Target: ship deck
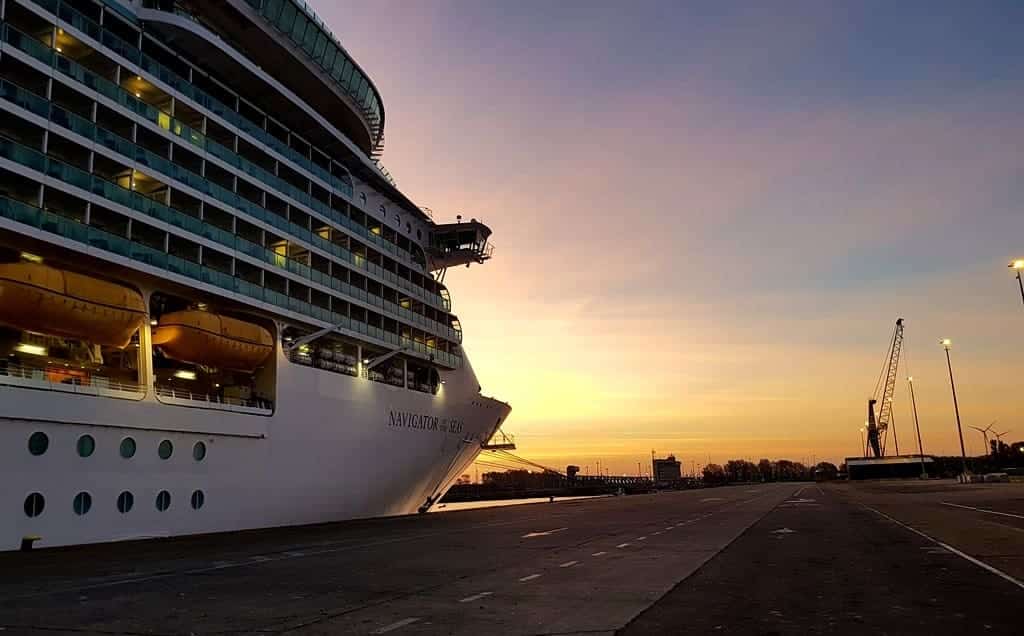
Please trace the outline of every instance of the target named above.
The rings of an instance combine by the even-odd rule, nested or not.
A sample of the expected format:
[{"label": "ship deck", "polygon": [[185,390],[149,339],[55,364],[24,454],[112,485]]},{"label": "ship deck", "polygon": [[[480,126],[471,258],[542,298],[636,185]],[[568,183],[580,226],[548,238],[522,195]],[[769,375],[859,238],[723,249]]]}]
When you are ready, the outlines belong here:
[{"label": "ship deck", "polygon": [[8,633],[119,633],[474,634],[824,633],[955,633],[978,627],[989,634],[1020,633],[1016,606],[1024,595],[1024,486],[1016,484],[958,486],[947,482],[857,484],[770,484],[494,508],[296,528],[0,555],[0,626]]}]

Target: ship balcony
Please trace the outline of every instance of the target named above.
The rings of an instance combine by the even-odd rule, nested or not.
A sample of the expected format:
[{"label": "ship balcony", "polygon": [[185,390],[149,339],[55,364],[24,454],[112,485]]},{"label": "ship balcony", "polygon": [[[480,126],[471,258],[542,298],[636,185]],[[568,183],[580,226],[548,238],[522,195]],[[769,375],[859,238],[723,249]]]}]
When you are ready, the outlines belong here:
[{"label": "ship balcony", "polygon": [[7,360],[0,360],[0,386],[4,386],[53,391],[98,397],[105,397],[129,400],[142,400],[146,394],[146,387],[140,384],[122,381],[109,377],[87,372],[78,368],[71,368],[67,365],[40,367],[25,365]]},{"label": "ship balcony", "polygon": [[432,272],[460,265],[481,264],[493,257],[494,245],[488,241],[492,232],[490,228],[475,218],[467,222],[460,221],[456,223],[437,225],[432,229],[428,252]]}]

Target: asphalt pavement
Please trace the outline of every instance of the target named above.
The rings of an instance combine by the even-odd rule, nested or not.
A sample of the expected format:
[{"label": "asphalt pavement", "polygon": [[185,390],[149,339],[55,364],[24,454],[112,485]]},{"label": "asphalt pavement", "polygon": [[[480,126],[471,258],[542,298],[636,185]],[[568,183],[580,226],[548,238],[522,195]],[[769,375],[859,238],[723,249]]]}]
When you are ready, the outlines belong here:
[{"label": "asphalt pavement", "polygon": [[[224,535],[0,554],[0,628],[5,634],[480,634],[493,635],[737,633],[762,634],[815,633],[944,633],[965,628],[993,634],[1019,633],[1013,607],[1024,599],[1024,584],[1000,567],[933,536],[936,530],[964,524],[992,533],[993,527],[975,523],[969,515],[997,516],[942,504],[977,502],[962,490],[936,494],[865,489],[862,485],[765,484],[703,490],[537,504]],[[926,532],[914,527],[917,507],[899,504],[900,499],[955,517],[956,524],[933,517]],[[1003,566],[1024,554],[1023,528],[1014,539],[997,541]],[[1022,493],[1020,486],[1008,485],[985,504],[1016,511],[1006,493]]]}]

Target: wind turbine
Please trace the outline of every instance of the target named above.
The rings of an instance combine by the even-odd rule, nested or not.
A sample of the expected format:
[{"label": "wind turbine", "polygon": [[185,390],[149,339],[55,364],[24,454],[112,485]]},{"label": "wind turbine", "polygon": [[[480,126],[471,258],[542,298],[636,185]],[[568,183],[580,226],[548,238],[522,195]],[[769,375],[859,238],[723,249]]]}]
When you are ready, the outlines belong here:
[{"label": "wind turbine", "polygon": [[988,434],[993,426],[998,420],[993,420],[989,425],[989,426],[983,429],[978,427],[970,426],[970,428],[978,431],[983,435],[985,448],[984,455],[988,455],[991,454],[991,448],[988,441]]},{"label": "wind turbine", "polygon": [[997,453],[1001,449],[1002,443],[1002,437],[1007,434],[1011,432],[1011,430],[1008,430],[1001,433],[994,433],[997,441]]}]

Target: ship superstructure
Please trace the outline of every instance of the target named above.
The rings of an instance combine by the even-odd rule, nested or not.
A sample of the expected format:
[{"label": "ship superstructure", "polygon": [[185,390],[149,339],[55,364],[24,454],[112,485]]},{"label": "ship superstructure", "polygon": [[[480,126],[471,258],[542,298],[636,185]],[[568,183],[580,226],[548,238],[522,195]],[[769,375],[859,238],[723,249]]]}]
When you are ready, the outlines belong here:
[{"label": "ship superstructure", "polygon": [[509,414],[509,405],[483,395],[462,346],[462,330],[443,279],[446,268],[489,260],[491,229],[475,220],[441,224],[403,195],[379,162],[384,142],[384,106],[371,80],[306,4],[296,0],[0,0],[0,493],[0,549],[222,531],[414,512],[428,509],[472,460]]}]

